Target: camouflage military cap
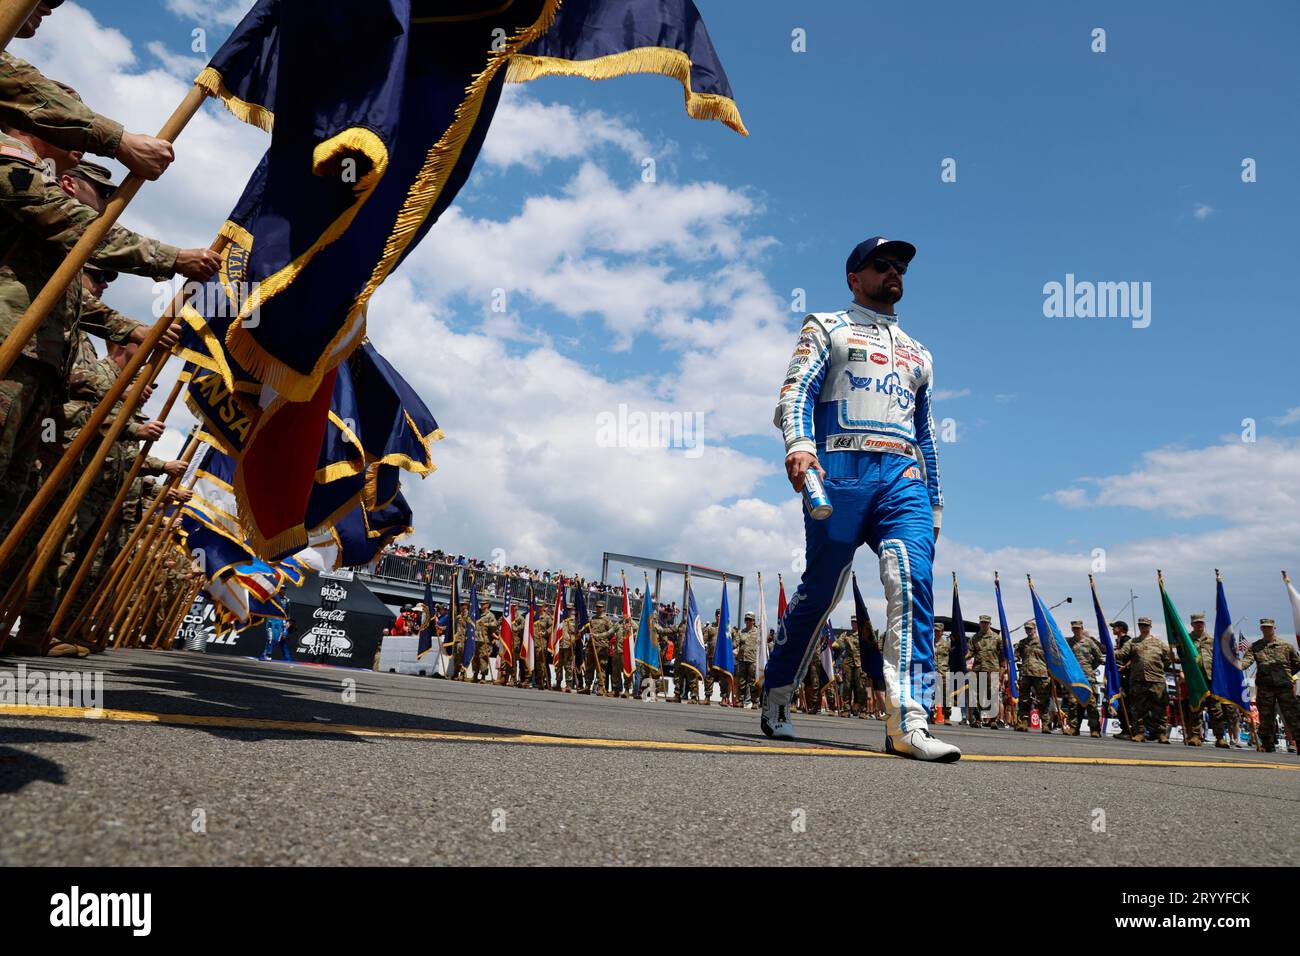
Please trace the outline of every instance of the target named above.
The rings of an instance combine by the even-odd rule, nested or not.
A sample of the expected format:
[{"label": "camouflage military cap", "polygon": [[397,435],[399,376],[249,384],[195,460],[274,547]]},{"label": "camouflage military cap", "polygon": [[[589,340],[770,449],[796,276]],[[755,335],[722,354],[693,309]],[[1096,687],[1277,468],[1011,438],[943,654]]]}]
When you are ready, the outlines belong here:
[{"label": "camouflage military cap", "polygon": [[1275,627],[1275,620],[1272,618],[1260,618],[1260,627]]},{"label": "camouflage military cap", "polygon": [[1023,626],[1025,630],[1036,630],[1036,623],[1032,620],[1027,620]]},{"label": "camouflage military cap", "polygon": [[1082,628],[1084,625],[1082,620],[1073,620],[1069,623],[1071,628],[1077,627]]},{"label": "camouflage military cap", "polygon": [[756,617],[755,613],[751,611],[752,612],[746,612],[744,616],[746,620],[751,619],[755,619]]},{"label": "camouflage military cap", "polygon": [[1202,612],[1194,613],[1190,616],[1190,621],[1193,623],[1200,622],[1204,623],[1206,619],[1206,615]]},{"label": "camouflage military cap", "polygon": [[991,623],[992,619],[990,614],[983,614],[979,616],[979,623]]},{"label": "camouflage military cap", "polygon": [[606,602],[602,601],[597,601],[594,606],[598,608],[602,609],[606,607]]},{"label": "camouflage military cap", "polygon": [[1141,616],[1143,617],[1139,617],[1137,622],[1140,626],[1144,624],[1149,626],[1153,623],[1150,618],[1145,616]]},{"label": "camouflage military cap", "polygon": [[68,175],[82,180],[88,183],[98,191],[103,198],[107,199],[113,192],[115,188],[110,170],[95,162],[83,159],[78,165],[69,170]]}]

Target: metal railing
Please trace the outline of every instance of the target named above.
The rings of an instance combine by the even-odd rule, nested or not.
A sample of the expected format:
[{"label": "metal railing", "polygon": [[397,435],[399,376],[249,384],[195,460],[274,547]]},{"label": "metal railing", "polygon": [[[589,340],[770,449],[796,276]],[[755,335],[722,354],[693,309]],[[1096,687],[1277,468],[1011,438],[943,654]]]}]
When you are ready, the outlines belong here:
[{"label": "metal railing", "polygon": [[[508,583],[511,601],[517,604],[526,601],[530,585],[539,606],[553,604],[559,584],[557,579],[543,580],[486,568],[473,568],[417,556],[384,554],[362,572],[374,578],[422,586],[427,576],[433,589],[450,590],[456,570],[463,572],[461,581],[467,601],[470,575],[478,588],[480,600],[489,599],[499,608]],[[605,587],[585,581],[583,589],[588,610],[593,612],[596,602],[605,601],[608,614],[621,615],[622,585]],[[629,603],[632,616],[639,617],[643,598],[629,593]],[[576,586],[566,582],[566,604],[572,608],[576,599]]]}]

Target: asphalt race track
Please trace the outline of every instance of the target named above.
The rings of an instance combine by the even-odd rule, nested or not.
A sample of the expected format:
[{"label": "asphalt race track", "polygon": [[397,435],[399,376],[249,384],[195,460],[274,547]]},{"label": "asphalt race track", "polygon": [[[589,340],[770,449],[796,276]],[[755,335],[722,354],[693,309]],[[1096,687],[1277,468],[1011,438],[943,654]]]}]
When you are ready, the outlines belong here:
[{"label": "asphalt race track", "polygon": [[177,652],[118,651],[77,661],[23,660],[28,669],[104,671],[104,712],[89,720],[81,710],[0,708],[0,865],[768,864],[1293,865],[1300,863],[1300,760],[1297,756],[946,727],[940,731],[967,755],[955,765],[925,765],[884,755],[882,722],[796,715],[797,742],[777,744],[761,736],[755,711],[598,698]]}]

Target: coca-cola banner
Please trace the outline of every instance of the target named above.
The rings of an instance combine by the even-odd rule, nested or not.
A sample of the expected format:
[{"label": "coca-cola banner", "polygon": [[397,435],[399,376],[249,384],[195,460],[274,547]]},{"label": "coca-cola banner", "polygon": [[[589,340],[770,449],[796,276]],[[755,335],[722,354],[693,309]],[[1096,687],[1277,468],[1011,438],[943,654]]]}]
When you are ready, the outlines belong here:
[{"label": "coca-cola banner", "polygon": [[374,596],[362,581],[353,577],[350,572],[309,574],[302,587],[289,589],[289,612],[297,627],[291,637],[293,657],[297,660],[351,667],[371,668],[380,645],[383,629],[391,624],[392,614],[384,603]]}]

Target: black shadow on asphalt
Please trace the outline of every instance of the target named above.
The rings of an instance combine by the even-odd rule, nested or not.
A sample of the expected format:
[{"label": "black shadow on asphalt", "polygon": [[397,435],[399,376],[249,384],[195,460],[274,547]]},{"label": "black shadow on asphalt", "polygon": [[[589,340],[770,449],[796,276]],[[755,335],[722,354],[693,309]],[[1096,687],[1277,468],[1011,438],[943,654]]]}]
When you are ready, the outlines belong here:
[{"label": "black shadow on asphalt", "polygon": [[[106,709],[212,717],[294,721],[328,727],[331,723],[398,729],[466,733],[520,734],[528,731],[519,728],[463,722],[430,715],[367,707],[360,703],[344,703],[340,683],[354,672],[322,668],[319,676],[280,666],[269,668],[260,662],[225,659],[208,666],[198,656],[171,664],[165,660],[116,664],[105,676],[106,685],[102,703]],[[361,744],[370,742],[358,735],[264,729],[191,726],[192,730],[241,741],[269,739],[332,739]],[[96,657],[58,660],[57,670],[96,670]],[[25,660],[29,668],[38,659],[6,659],[5,665]],[[365,688],[357,684],[358,701],[364,698]],[[410,699],[429,700],[415,693]]]},{"label": "black shadow on asphalt", "polygon": [[[66,782],[63,766],[44,757],[8,746],[0,745],[0,794],[15,793],[32,782],[42,781],[63,786]],[[21,728],[7,727],[2,730],[5,744],[74,743],[91,741],[95,738],[80,733],[42,728]]]}]

